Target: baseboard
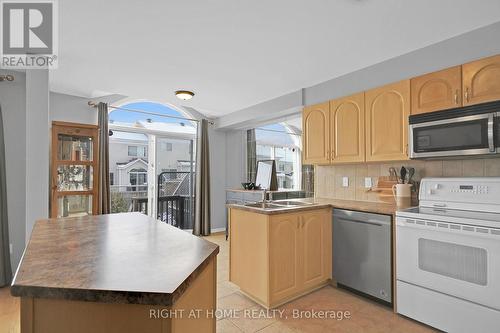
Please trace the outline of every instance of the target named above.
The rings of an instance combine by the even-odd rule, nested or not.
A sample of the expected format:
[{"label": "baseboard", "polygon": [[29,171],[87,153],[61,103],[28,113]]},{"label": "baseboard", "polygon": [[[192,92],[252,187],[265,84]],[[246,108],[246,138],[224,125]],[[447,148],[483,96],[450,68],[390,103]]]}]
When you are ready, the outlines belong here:
[{"label": "baseboard", "polygon": [[224,226],[223,228],[215,228],[211,230],[211,235],[218,234],[225,234],[226,230]]}]

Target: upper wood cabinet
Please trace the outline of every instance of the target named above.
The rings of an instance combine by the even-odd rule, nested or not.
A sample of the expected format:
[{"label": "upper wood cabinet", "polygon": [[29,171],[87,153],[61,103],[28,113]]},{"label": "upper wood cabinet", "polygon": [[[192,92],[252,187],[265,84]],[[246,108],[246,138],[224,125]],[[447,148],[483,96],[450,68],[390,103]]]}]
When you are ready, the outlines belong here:
[{"label": "upper wood cabinet", "polygon": [[332,163],[357,162],[363,162],[365,158],[365,116],[364,93],[360,93],[355,95],[330,101],[330,154]]},{"label": "upper wood cabinet", "polygon": [[303,113],[303,164],[326,164],[330,162],[329,116],[329,103],[328,102],[306,107],[305,106]]},{"label": "upper wood cabinet", "polygon": [[399,82],[370,90],[365,93],[366,131],[366,161],[380,161],[403,160],[408,159],[407,151],[408,131],[408,117],[410,113],[410,80],[405,80]]},{"label": "upper wood cabinet", "polygon": [[463,105],[472,105],[496,100],[500,100],[500,55],[495,56],[468,63],[463,65]]},{"label": "upper wood cabinet", "polygon": [[462,106],[462,70],[461,66],[454,67],[424,75],[411,79],[411,114],[418,114],[447,109]]}]

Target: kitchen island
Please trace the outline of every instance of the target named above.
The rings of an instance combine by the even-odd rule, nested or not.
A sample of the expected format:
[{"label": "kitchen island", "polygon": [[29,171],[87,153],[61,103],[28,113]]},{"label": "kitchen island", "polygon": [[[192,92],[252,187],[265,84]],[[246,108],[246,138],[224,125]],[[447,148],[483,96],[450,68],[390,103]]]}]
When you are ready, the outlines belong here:
[{"label": "kitchen island", "polygon": [[21,297],[21,333],[140,332],[215,332],[216,319],[213,315],[216,308],[216,257],[219,251],[218,246],[181,230],[138,213],[125,213],[74,218],[52,219],[37,221],[11,287],[11,295]]}]

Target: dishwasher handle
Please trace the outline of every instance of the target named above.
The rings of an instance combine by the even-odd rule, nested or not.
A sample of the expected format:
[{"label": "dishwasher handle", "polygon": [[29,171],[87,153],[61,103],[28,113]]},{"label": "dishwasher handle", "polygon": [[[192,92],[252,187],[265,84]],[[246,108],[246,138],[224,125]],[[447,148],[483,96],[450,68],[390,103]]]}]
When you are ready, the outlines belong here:
[{"label": "dishwasher handle", "polygon": [[352,223],[359,223],[364,224],[377,226],[381,227],[385,226],[390,225],[390,222],[380,221],[375,222],[373,221],[367,221],[351,219],[343,217],[335,217],[334,215],[334,220],[341,220],[346,221]]}]

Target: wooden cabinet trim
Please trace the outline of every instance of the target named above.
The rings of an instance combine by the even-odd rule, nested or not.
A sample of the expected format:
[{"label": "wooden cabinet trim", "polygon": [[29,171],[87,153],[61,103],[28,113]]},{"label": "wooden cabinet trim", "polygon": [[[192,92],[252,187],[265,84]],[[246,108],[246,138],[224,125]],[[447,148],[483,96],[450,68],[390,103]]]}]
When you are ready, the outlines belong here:
[{"label": "wooden cabinet trim", "polygon": [[[365,99],[364,92],[340,99],[330,101],[330,143],[331,151],[330,155],[332,164],[341,163],[365,162]],[[343,112],[352,112],[352,110],[341,110],[346,106],[353,106],[355,111],[357,112],[357,116],[355,120],[351,119],[351,123],[343,123],[339,116]],[[350,145],[350,147],[344,147],[340,148],[341,145]]]},{"label": "wooden cabinet trim", "polygon": [[463,70],[463,105],[472,105],[496,100],[500,100],[500,55],[494,56],[467,63],[462,66]]}]

